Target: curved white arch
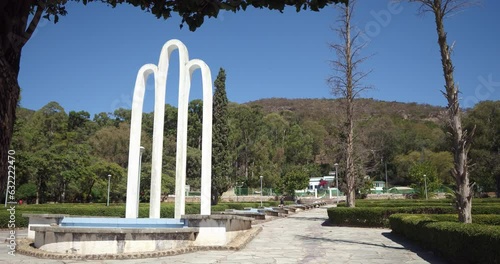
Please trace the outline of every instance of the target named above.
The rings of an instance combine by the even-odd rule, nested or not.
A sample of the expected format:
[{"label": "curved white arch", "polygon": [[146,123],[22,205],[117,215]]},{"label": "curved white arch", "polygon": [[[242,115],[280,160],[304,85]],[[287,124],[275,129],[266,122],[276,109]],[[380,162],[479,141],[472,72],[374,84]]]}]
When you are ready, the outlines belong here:
[{"label": "curved white arch", "polygon": [[165,43],[160,54],[158,66],[151,64],[146,64],[139,70],[136,81],[132,110],[127,191],[126,218],[138,218],[138,209],[140,177],[137,172],[139,168],[141,128],[144,96],[147,77],[153,73],[155,78],[155,99],[152,160],[150,207],[150,218],[159,218],[160,214],[162,158],[163,146],[164,116],[167,76],[171,54],[176,48],[179,52],[179,87],[178,110],[177,146],[176,157],[176,183],[175,218],[180,218],[185,212],[185,192],[186,174],[188,109],[192,72],[200,67],[202,76],[203,94],[202,157],[202,169],[201,215],[210,215],[211,179],[212,119],[212,82],[210,70],[207,64],[198,59],[189,61],[187,48],[181,41],[174,39]]},{"label": "curved white arch", "polygon": [[168,71],[170,63],[170,57],[173,51],[177,49],[179,54],[179,92],[185,88],[185,79],[186,71],[182,69],[189,62],[187,47],[181,41],[174,39],[166,42],[163,46],[160,55],[157,73],[155,77],[155,103],[154,116],[153,139],[152,162],[150,197],[150,218],[160,218],[161,185],[162,169],[162,162],[164,122],[165,100]]},{"label": "curved white arch", "polygon": [[152,64],[143,65],[138,72],[135,85],[132,105],[131,122],[130,130],[129,153],[128,167],[127,184],[126,213],[126,218],[137,218],[138,214],[138,209],[140,178],[139,167],[141,130],[143,106],[146,82],[147,78],[152,74],[156,75],[157,71],[157,66]]},{"label": "curved white arch", "polygon": [[201,72],[202,78],[203,100],[202,147],[201,181],[201,196],[200,215],[211,215],[211,186],[212,154],[212,137],[213,97],[211,73],[207,64],[201,60],[197,59],[193,59],[188,63],[187,68],[189,69],[190,79],[194,71],[199,68]]}]

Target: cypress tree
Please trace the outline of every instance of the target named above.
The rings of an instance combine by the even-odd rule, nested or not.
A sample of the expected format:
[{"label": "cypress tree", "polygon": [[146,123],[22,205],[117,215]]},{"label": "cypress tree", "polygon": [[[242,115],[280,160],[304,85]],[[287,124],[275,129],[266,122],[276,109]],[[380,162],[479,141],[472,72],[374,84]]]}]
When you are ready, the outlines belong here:
[{"label": "cypress tree", "polygon": [[215,89],[213,104],[213,129],[212,152],[212,205],[217,204],[220,196],[230,187],[231,162],[230,157],[228,136],[229,138],[228,113],[228,101],[225,88],[226,73],[224,69],[220,68],[218,75],[214,83]]}]

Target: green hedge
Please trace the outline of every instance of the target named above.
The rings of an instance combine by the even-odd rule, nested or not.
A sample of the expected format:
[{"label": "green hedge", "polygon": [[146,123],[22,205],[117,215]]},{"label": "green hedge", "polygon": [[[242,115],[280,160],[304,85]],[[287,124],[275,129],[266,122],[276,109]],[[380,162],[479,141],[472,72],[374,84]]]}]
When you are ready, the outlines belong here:
[{"label": "green hedge", "polygon": [[[439,216],[419,215],[395,214],[390,217],[390,227],[394,233],[401,234],[408,238],[417,242],[422,246],[431,250],[443,256],[453,263],[500,263],[500,226],[477,224],[464,224],[456,222],[444,222],[439,219],[447,216]],[[493,219],[495,216],[486,216],[485,218]],[[480,220],[482,216],[476,218]]]},{"label": "green hedge", "polygon": [[[358,207],[350,208],[344,207],[330,208],[327,210],[330,223],[335,225],[348,226],[371,227],[389,227],[389,216],[396,213],[419,214],[454,214],[458,212],[451,206],[407,206],[405,207]],[[480,214],[500,214],[500,207],[496,206],[477,206],[472,208],[473,215]]]},{"label": "green hedge", "polygon": [[420,206],[418,207],[392,207],[388,208],[380,207],[365,207],[343,208],[330,208],[327,210],[330,223],[337,225],[346,226],[373,227],[389,227],[389,216],[393,214],[400,213],[425,214],[452,214],[456,210],[450,207],[426,207]]},{"label": "green hedge", "polygon": [[[41,214],[68,214],[74,216],[96,216],[119,217],[125,217],[125,204],[111,204],[109,207],[104,204],[43,204],[39,205],[26,205],[16,206],[15,215],[15,227],[28,227],[28,219],[21,216],[24,214],[30,213]],[[243,209],[246,207],[256,207],[260,206],[260,203],[220,203],[212,207],[212,212],[223,211],[226,209]],[[160,209],[160,218],[174,218],[174,203],[162,203]],[[10,212],[5,208],[4,210],[0,210],[0,228],[9,228]],[[200,210],[200,204],[186,204],[186,214],[199,214]],[[149,215],[149,204],[140,204],[139,209],[139,218],[147,218]],[[262,203],[265,206],[277,206],[278,202],[271,201]]]},{"label": "green hedge", "polygon": [[[494,214],[484,214],[486,215],[476,214],[478,215],[473,215],[473,223],[476,224],[491,225],[495,225],[500,226],[500,215]],[[458,218],[458,214],[435,214],[431,215],[429,214],[424,215],[429,219],[432,219],[433,221],[446,222],[459,222]]]},{"label": "green hedge", "polygon": [[[385,199],[376,200],[374,199],[356,199],[356,207],[391,207],[414,206],[453,206],[455,203],[455,201],[450,199],[440,199],[424,200],[402,199],[393,200]],[[500,207],[500,199],[496,198],[487,198],[483,199],[473,199],[473,207],[478,206],[495,206]],[[338,207],[346,207],[346,203],[341,203]]]}]

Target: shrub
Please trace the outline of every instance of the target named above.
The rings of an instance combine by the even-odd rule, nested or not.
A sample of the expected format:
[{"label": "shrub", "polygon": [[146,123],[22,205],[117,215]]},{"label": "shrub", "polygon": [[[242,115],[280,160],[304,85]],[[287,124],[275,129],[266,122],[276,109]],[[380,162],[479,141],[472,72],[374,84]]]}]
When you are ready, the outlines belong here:
[{"label": "shrub", "polygon": [[[28,226],[28,218],[22,217],[22,215],[27,213],[42,214],[68,214],[72,216],[92,216],[125,217],[125,204],[111,204],[109,207],[104,204],[40,204],[38,205],[28,205],[16,206],[15,217],[16,215],[15,222],[16,228]],[[212,207],[212,212],[223,211],[226,209],[243,209],[246,207],[256,207],[260,206],[260,203],[220,203],[217,205]],[[174,218],[174,203],[162,203],[160,209],[160,217],[165,218]],[[10,212],[6,210],[2,210],[0,213],[0,228],[9,228]],[[200,214],[200,204],[186,204],[186,214]],[[139,209],[139,218],[145,218],[149,217],[149,204],[140,204]],[[262,203],[266,206],[276,206],[278,202],[273,201]]]},{"label": "shrub", "polygon": [[[500,258],[500,226],[477,224],[464,224],[456,222],[444,222],[439,220],[450,216],[411,215],[403,214],[395,214],[390,217],[390,226],[394,233],[401,234],[408,238],[417,242],[423,246],[442,255],[450,261],[456,263],[500,263]],[[488,215],[484,219],[492,219],[496,217]],[[477,218],[481,219],[482,216]]]},{"label": "shrub", "polygon": [[348,226],[371,227],[389,227],[389,216],[396,213],[428,214],[450,214],[455,212],[455,209],[451,207],[425,206],[417,206],[413,207],[375,207],[333,208],[328,208],[328,216],[331,223],[337,225]]},{"label": "shrub", "polygon": [[[375,227],[389,227],[389,216],[397,213],[420,214],[455,214],[456,210],[450,206],[415,206],[411,207],[361,207],[349,208],[345,207],[335,208],[330,208],[327,210],[329,219],[332,224],[344,226]],[[499,219],[494,216],[500,214],[500,207],[489,206],[483,207],[478,206],[473,208],[473,222],[476,215],[494,215],[490,218],[485,216],[481,216],[484,221],[490,221],[490,223],[498,223]]]}]

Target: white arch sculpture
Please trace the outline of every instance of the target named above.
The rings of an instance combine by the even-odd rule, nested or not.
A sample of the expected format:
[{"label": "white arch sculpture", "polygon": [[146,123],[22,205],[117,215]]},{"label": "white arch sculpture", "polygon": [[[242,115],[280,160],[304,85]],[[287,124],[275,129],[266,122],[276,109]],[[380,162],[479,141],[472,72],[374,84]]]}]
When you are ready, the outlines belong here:
[{"label": "white arch sculpture", "polygon": [[155,86],[155,97],[151,180],[150,203],[150,218],[160,218],[161,181],[165,102],[167,77],[171,54],[175,49],[179,49],[179,84],[176,165],[175,204],[175,218],[180,219],[185,212],[185,199],[188,115],[189,94],[191,86],[192,73],[199,68],[202,75],[203,103],[202,144],[201,183],[201,215],[211,215],[210,202],[211,190],[212,124],[212,82],[210,70],[206,63],[198,59],[189,60],[187,47],[180,41],[174,38],[165,43],[161,51],[158,66],[151,64],[146,64],[141,67],[137,75],[133,97],[130,136],[128,171],[127,185],[126,218],[138,218],[138,211],[140,176],[139,170],[140,162],[140,146],[143,106],[146,81],[150,74],[154,74]]}]

